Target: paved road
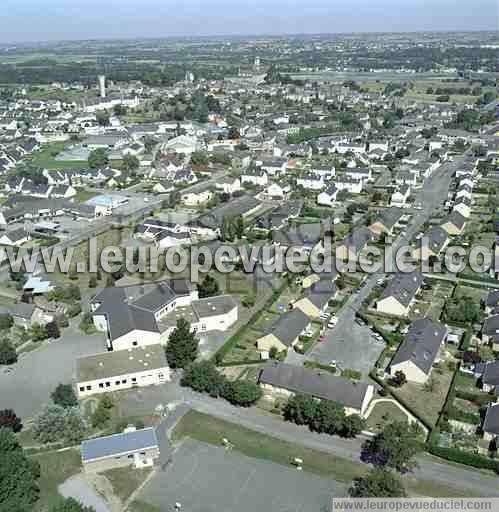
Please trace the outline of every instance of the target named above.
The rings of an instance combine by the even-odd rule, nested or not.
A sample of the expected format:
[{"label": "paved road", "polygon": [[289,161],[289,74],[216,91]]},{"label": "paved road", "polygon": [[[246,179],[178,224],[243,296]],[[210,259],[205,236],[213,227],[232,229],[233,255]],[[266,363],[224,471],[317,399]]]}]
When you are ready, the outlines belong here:
[{"label": "paved road", "polygon": [[11,408],[25,421],[34,416],[41,409],[42,405],[50,401],[50,394],[59,383],[71,383],[74,377],[75,369],[75,362],[77,357],[106,351],[106,342],[103,334],[89,336],[80,332],[75,328],[70,327],[65,329],[61,338],[49,344],[43,344],[41,348],[23,355],[13,367],[14,372],[6,374],[0,368],[0,409]]},{"label": "paved road", "polygon": [[[355,316],[361,305],[367,298],[379,279],[387,276],[381,268],[378,272],[368,275],[362,287],[353,293],[338,315],[337,325],[332,329],[327,331],[325,342],[318,343],[308,355],[310,359],[326,364],[335,359],[342,367],[355,369],[367,376],[384,347],[373,336],[372,332],[368,327],[355,324]],[[420,230],[422,226],[431,216],[435,209],[446,200],[452,175],[461,160],[457,158],[455,161],[446,163],[428,178],[416,196],[416,203],[421,203],[421,209],[408,210],[412,217],[406,229],[393,243],[394,251],[402,246],[407,245]]]}]

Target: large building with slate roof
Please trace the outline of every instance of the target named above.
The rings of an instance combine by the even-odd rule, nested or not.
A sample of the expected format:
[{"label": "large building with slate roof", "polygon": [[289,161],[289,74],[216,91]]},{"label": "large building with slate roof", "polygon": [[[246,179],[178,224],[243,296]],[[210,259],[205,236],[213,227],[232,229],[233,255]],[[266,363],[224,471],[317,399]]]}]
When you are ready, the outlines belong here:
[{"label": "large building with slate roof", "polygon": [[152,466],[160,454],[160,449],[155,429],[151,427],[138,430],[132,427],[127,429],[122,433],[91,439],[82,442],[81,447],[81,453],[82,461],[85,472],[90,473],[105,471],[115,468],[133,466],[138,469]]},{"label": "large building with slate roof", "polygon": [[365,412],[373,396],[374,390],[372,385],[335,376],[323,371],[290,365],[289,364],[272,362],[267,365],[260,374],[259,383],[265,394],[272,396],[282,396],[287,397],[297,394],[307,394],[321,400],[328,400],[337,402],[343,406],[346,414],[358,414],[362,416]]},{"label": "large building with slate roof", "polygon": [[400,345],[389,365],[389,372],[393,377],[397,371],[403,371],[408,381],[422,384],[426,382],[430,375],[432,368],[438,357],[441,347],[444,343],[447,336],[447,329],[445,325],[427,318],[423,318],[415,321],[411,325],[404,340]]},{"label": "large building with slate roof", "polygon": [[194,330],[204,332],[216,330],[225,331],[237,320],[237,305],[231,296],[225,295],[198,300],[198,292],[186,279],[174,280],[164,282],[126,287],[115,287],[105,288],[94,297],[90,303],[94,324],[98,330],[106,333],[109,350],[120,350],[160,343],[166,343],[169,335],[174,328],[178,318],[184,317],[189,320]]}]

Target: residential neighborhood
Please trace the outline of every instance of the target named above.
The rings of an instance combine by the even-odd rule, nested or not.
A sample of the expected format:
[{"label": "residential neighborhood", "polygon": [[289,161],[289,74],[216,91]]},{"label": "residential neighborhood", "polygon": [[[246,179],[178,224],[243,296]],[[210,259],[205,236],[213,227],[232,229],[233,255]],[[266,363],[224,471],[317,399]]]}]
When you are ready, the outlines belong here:
[{"label": "residential neighborhood", "polygon": [[297,511],[329,510],[332,498],[493,498],[499,496],[499,125],[496,82],[497,31],[400,31],[387,24],[384,31],[340,33],[271,34],[172,38],[87,38],[81,41],[11,44],[0,39],[0,476],[0,511],[40,512]]}]

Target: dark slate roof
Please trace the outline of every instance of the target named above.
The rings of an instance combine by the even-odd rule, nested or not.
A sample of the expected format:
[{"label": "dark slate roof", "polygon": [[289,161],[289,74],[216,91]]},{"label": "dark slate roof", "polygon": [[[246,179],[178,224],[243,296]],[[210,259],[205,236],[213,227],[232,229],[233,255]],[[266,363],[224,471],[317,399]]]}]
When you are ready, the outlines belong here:
[{"label": "dark slate roof", "polygon": [[367,242],[371,240],[373,237],[372,233],[367,227],[363,226],[355,229],[347,236],[346,236],[341,245],[354,249],[356,254],[357,254],[363,249]]},{"label": "dark slate roof", "polygon": [[494,315],[485,319],[482,329],[482,333],[489,336],[493,336],[499,334],[499,315]]},{"label": "dark slate roof", "polygon": [[268,230],[281,228],[291,217],[298,217],[301,212],[303,205],[303,201],[299,200],[295,201],[289,201],[270,212],[258,218],[256,222],[257,227]]},{"label": "dark slate roof", "polygon": [[278,388],[285,389],[297,393],[302,393],[310,395],[320,399],[324,399],[337,402],[344,406],[357,409],[361,409],[368,387],[366,383],[355,382],[317,370],[280,363],[271,363],[263,369],[260,375],[259,382],[263,384],[268,384]]},{"label": "dark slate roof", "polygon": [[467,219],[457,211],[453,210],[444,220],[442,224],[449,222],[451,223],[459,229],[462,229]]},{"label": "dark slate roof", "polygon": [[402,215],[402,211],[400,208],[393,207],[383,210],[381,213],[378,220],[375,222],[379,222],[388,229],[393,228],[397,222],[398,222]]},{"label": "dark slate roof", "polygon": [[12,306],[11,311],[12,316],[30,320],[36,308],[34,304],[21,303],[16,304]]},{"label": "dark slate roof", "polygon": [[[445,244],[448,239],[448,234],[444,229],[439,226],[434,226],[425,233],[424,238],[428,239],[428,246],[433,252],[437,254],[441,251]],[[423,238],[420,242],[422,243]]]},{"label": "dark slate roof", "polygon": [[20,228],[14,229],[6,232],[4,236],[7,236],[11,242],[16,242],[26,237],[26,233],[23,227]]},{"label": "dark slate roof", "polygon": [[391,362],[391,366],[403,362],[410,361],[425,373],[429,373],[443,341],[447,334],[447,329],[445,325],[427,318],[423,318],[415,321],[410,327],[408,332],[404,340],[400,345]]},{"label": "dark slate roof", "polygon": [[271,326],[265,334],[272,334],[278,338],[284,345],[289,346],[300,334],[307,326],[310,322],[309,318],[299,309],[297,308],[281,315]]},{"label": "dark slate roof", "polygon": [[334,281],[330,279],[321,279],[311,285],[306,291],[304,297],[308,299],[313,305],[320,309],[322,309],[335,295],[337,290]]},{"label": "dark slate roof", "polygon": [[332,221],[328,219],[320,222],[302,224],[298,224],[284,231],[273,231],[272,235],[273,241],[280,244],[285,247],[296,247],[313,248],[317,243],[323,239],[326,234],[334,230],[334,226]]},{"label": "dark slate roof", "polygon": [[485,302],[487,306],[493,308],[499,305],[499,290],[490,290],[488,294]]},{"label": "dark slate roof", "polygon": [[485,363],[484,371],[482,376],[482,380],[483,384],[491,385],[494,386],[499,385],[499,360],[495,360],[497,361],[489,362]]},{"label": "dark slate roof", "polygon": [[261,205],[261,202],[252,196],[246,195],[232,200],[217,207],[193,222],[196,226],[198,224],[207,228],[216,229],[220,227],[224,217],[228,218],[246,214],[250,211]]},{"label": "dark slate roof", "polygon": [[494,434],[499,434],[499,404],[491,404],[487,409],[484,420],[483,426],[482,428],[484,432],[488,432]]},{"label": "dark slate roof", "polygon": [[421,273],[417,271],[409,273],[400,273],[395,275],[384,290],[381,299],[384,299],[388,297],[393,297],[406,307],[410,304],[414,296],[421,286],[423,282],[423,277]]},{"label": "dark slate roof", "polygon": [[88,440],[82,442],[81,446],[82,462],[87,463],[96,460],[121,455],[125,455],[150,449],[159,447],[158,442],[154,428],[151,427],[134,431],[111,435]]}]

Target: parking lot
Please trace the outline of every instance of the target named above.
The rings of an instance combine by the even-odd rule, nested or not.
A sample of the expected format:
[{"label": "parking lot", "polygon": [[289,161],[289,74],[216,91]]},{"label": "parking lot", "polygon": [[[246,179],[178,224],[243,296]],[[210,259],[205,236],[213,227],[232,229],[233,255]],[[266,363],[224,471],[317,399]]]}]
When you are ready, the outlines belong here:
[{"label": "parking lot", "polygon": [[346,496],[346,486],[302,471],[247,457],[232,451],[190,440],[186,440],[174,453],[172,463],[163,471],[158,471],[146,485],[137,499],[153,505],[165,512],[173,511],[176,503],[180,503],[183,510],[191,512],[250,512],[258,511],[273,512],[320,512],[329,510],[332,496]]},{"label": "parking lot", "polygon": [[372,332],[367,326],[358,324],[353,311],[348,309],[343,312],[336,326],[326,331],[324,341],[317,343],[311,352],[307,354],[307,358],[323,364],[329,365],[334,359],[340,369],[351,369],[359,371],[366,377],[372,369],[375,363],[385,346],[384,342],[376,338]]},{"label": "parking lot", "polygon": [[75,363],[78,356],[88,355],[106,351],[106,344],[103,333],[88,336],[80,332],[75,328],[67,328],[59,339],[43,345],[38,349],[23,355],[16,364],[12,365],[13,371],[5,374],[4,368],[0,369],[0,409],[12,408],[25,421],[35,415],[45,403],[49,402],[50,394],[59,383],[72,383],[75,371]]}]

